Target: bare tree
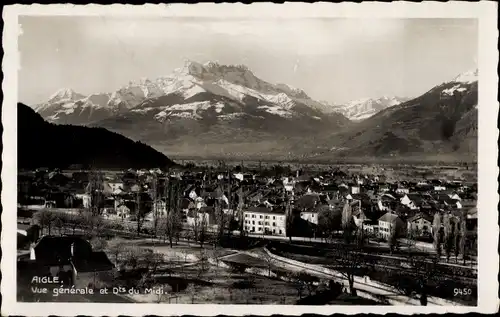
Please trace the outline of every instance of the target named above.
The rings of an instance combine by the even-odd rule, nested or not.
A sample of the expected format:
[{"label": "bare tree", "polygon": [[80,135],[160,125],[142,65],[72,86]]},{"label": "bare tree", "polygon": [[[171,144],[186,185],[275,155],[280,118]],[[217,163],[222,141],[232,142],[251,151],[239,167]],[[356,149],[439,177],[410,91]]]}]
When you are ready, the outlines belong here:
[{"label": "bare tree", "polygon": [[103,251],[107,248],[107,244],[108,242],[106,239],[98,237],[93,237],[90,241],[91,245],[93,250],[98,251]]},{"label": "bare tree", "polygon": [[44,209],[39,211],[38,211],[33,215],[34,221],[34,223],[40,226],[41,231],[43,234],[44,229],[47,228],[48,234],[49,235],[51,235],[51,231],[54,221],[55,217],[54,212]]},{"label": "bare tree", "polygon": [[[339,271],[342,275],[348,282],[351,295],[357,295],[354,286],[354,279],[357,273],[358,273],[362,270],[372,269],[373,263],[368,261],[361,253],[359,248],[356,247],[350,250],[345,248],[338,248],[333,251],[333,255],[332,259],[336,265],[335,266],[335,270]],[[374,261],[371,258],[370,261]]]},{"label": "bare tree", "polygon": [[122,253],[126,251],[126,245],[123,241],[123,240],[116,238],[108,242],[108,248],[109,252],[113,255],[115,261],[115,265],[118,266],[120,259],[120,255],[122,255]]},{"label": "bare tree", "polygon": [[197,292],[196,286],[193,284],[189,284],[187,288],[186,287],[186,291],[189,295],[191,299],[191,304],[194,304]]},{"label": "bare tree", "polygon": [[208,265],[209,265],[208,261],[208,257],[205,250],[204,249],[200,249],[199,259],[199,263],[197,275],[197,278],[201,278],[204,273],[208,271]]},{"label": "bare tree", "polygon": [[409,266],[408,270],[401,270],[396,272],[392,271],[391,274],[396,274],[396,278],[394,280],[398,282],[394,285],[398,290],[402,291],[405,295],[410,296],[414,293],[418,294],[421,305],[426,307],[428,298],[428,292],[431,282],[439,278],[439,273],[437,268],[438,264],[438,258],[433,258],[429,259],[424,256],[411,255],[406,259]]},{"label": "bare tree", "polygon": [[67,225],[69,225],[73,235],[75,235],[75,232],[77,228],[82,228],[83,224],[83,221],[82,212],[75,214],[72,213],[67,215],[66,221]]},{"label": "bare tree", "polygon": [[67,219],[65,214],[61,213],[54,213],[54,219],[53,223],[54,227],[58,230],[59,234],[59,235],[63,235],[63,232],[65,228],[67,222],[66,219]]},{"label": "bare tree", "polygon": [[268,252],[265,251],[264,250],[262,259],[265,261],[267,269],[268,269],[268,276],[271,276],[271,272],[275,262],[277,262],[276,261],[272,255]]}]

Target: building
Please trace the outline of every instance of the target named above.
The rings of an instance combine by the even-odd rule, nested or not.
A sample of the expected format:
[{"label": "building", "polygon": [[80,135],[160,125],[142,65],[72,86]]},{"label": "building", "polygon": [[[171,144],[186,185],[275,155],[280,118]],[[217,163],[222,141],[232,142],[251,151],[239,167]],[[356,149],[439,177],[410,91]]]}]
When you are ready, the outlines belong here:
[{"label": "building", "polygon": [[420,195],[416,194],[406,194],[400,199],[400,203],[405,206],[409,208],[411,210],[418,210],[423,201],[422,197]]},{"label": "building", "polygon": [[431,216],[423,213],[419,213],[414,216],[409,218],[407,222],[407,224],[408,232],[412,231],[416,232],[420,235],[430,235],[432,232],[432,222],[433,220]]},{"label": "building", "polygon": [[74,285],[77,287],[101,287],[109,285],[114,279],[116,271],[114,266],[110,261],[105,252],[94,252],[91,245],[88,241],[78,237],[72,237],[64,236],[60,237],[50,236],[45,236],[30,246],[30,257],[27,262],[37,269],[30,271],[35,276],[48,276],[59,277],[62,283],[68,285]]},{"label": "building", "polygon": [[403,221],[395,213],[388,212],[378,219],[378,224],[379,232],[382,237],[386,239],[391,235],[392,230],[396,230],[396,234],[399,236],[403,235],[405,230],[405,225]]},{"label": "building", "polygon": [[285,212],[281,209],[273,209],[262,206],[252,207],[244,211],[243,212],[244,230],[250,233],[266,234],[271,235],[275,235],[286,236],[286,217]]}]

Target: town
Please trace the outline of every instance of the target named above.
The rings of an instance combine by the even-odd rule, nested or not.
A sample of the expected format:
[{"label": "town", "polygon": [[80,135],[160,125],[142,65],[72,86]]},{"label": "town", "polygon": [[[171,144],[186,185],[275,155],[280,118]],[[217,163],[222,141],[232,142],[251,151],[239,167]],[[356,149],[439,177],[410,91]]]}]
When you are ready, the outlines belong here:
[{"label": "town", "polygon": [[[192,162],[167,168],[111,171],[78,167],[66,170],[43,168],[18,172],[18,301],[83,301],[126,302],[252,304],[361,305],[475,305],[477,301],[477,188],[476,171],[463,166],[444,167],[334,165],[244,164],[219,161],[211,165]],[[63,284],[82,288],[120,290],[109,294],[73,295],[59,292],[57,297],[32,291],[33,276],[58,277]]]}]

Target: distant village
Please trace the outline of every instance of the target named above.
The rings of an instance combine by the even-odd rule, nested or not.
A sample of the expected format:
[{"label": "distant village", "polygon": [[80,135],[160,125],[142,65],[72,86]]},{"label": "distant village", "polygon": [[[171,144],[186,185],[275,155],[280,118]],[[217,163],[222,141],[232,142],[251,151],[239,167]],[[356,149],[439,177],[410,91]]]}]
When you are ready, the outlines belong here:
[{"label": "distant village", "polygon": [[257,171],[221,171],[211,170],[196,172],[181,169],[166,173],[159,170],[128,170],[108,176],[103,173],[77,171],[70,173],[41,169],[18,176],[18,208],[37,209],[50,208],[71,210],[96,208],[99,214],[110,220],[135,221],[142,216],[145,225],[167,215],[168,209],[166,201],[170,196],[171,187],[175,187],[177,208],[182,212],[182,221],[190,225],[203,218],[207,226],[216,226],[218,208],[226,215],[233,230],[240,230],[253,234],[287,236],[287,216],[303,219],[301,229],[293,232],[293,236],[309,236],[320,237],[325,235],[323,220],[336,211],[340,213],[347,203],[352,210],[352,216],[356,225],[382,239],[388,239],[390,226],[397,226],[399,230],[416,232],[420,239],[432,241],[432,224],[434,216],[437,212],[459,218],[465,216],[468,229],[474,231],[477,225],[477,184],[464,184],[460,181],[445,181],[437,179],[406,181],[388,183],[382,175],[349,175],[339,170],[314,173],[299,171],[282,175],[266,175]]}]

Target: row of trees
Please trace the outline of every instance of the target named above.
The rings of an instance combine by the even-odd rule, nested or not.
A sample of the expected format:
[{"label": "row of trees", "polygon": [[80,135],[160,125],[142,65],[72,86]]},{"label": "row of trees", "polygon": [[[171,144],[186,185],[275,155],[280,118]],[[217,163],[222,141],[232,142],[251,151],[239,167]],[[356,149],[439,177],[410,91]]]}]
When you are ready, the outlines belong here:
[{"label": "row of trees", "polygon": [[448,262],[450,258],[453,254],[455,257],[455,261],[458,262],[458,256],[462,254],[464,265],[467,255],[467,243],[468,245],[466,222],[466,213],[462,212],[459,216],[455,216],[448,213],[441,213],[437,212],[434,216],[432,227],[433,229],[433,237],[434,245],[438,259],[442,257],[443,250]]}]

